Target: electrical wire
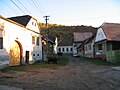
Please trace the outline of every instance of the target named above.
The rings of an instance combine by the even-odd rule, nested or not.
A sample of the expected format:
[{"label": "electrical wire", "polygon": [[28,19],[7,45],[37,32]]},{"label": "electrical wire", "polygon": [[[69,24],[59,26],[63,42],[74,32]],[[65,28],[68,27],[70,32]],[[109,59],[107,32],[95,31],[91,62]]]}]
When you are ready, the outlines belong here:
[{"label": "electrical wire", "polygon": [[36,7],[35,7],[31,1],[32,0],[28,0],[29,2],[29,3],[33,9],[38,15],[39,13],[38,17],[39,16],[41,12],[40,13],[38,12],[37,11]]},{"label": "electrical wire", "polygon": [[33,4],[40,13],[44,15],[44,14],[39,8],[33,0],[31,0]]},{"label": "electrical wire", "polygon": [[[40,2],[39,3],[40,0],[37,1],[39,2],[36,2],[36,0],[34,0],[36,4],[39,6],[40,5],[43,11],[46,13],[47,16],[47,12]],[[38,4],[39,4],[39,5],[38,5]]]},{"label": "electrical wire", "polygon": [[16,0],[18,1],[21,6],[22,4],[22,6],[28,13],[32,15],[30,11],[19,1],[21,0]]},{"label": "electrical wire", "polygon": [[18,11],[16,10],[8,4],[3,0],[0,0],[12,11],[13,11],[18,14]]},{"label": "electrical wire", "polygon": [[25,13],[14,1],[10,0],[17,8],[25,14]]}]

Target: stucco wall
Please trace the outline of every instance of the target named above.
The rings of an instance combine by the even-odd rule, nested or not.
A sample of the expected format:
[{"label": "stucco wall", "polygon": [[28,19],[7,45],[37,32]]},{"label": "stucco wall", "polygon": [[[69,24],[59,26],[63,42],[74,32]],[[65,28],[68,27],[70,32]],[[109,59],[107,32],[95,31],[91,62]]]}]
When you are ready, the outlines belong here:
[{"label": "stucco wall", "polygon": [[[38,29],[35,27],[35,32],[32,31],[17,25],[3,19],[0,19],[0,22],[3,23],[4,23],[4,30],[3,41],[3,45],[4,49],[0,49],[0,56],[1,54],[0,58],[1,56],[0,60],[3,60],[1,59],[5,60],[7,59],[8,61],[10,47],[13,42],[15,42],[15,40],[19,41],[21,43],[23,50],[23,58],[25,61],[25,57],[26,51],[29,51],[29,58],[30,62],[34,62],[34,60],[41,60],[42,58],[42,49],[41,36],[39,34],[39,29]],[[39,46],[35,45],[37,44],[32,44],[32,36],[39,37]],[[29,23],[32,23],[32,19]],[[33,53],[35,54],[33,58]],[[31,27],[30,24],[29,26]],[[34,28],[32,28],[33,29],[34,31]],[[34,33],[37,32],[38,32],[38,33]],[[3,54],[5,55],[2,55]]]},{"label": "stucco wall", "polygon": [[[58,51],[59,52],[59,48],[62,50],[60,52],[65,53],[72,53],[73,51],[71,51],[71,47],[72,49],[73,50],[73,46],[58,46],[57,52]],[[64,47],[64,52],[63,50]],[[67,50],[68,47],[68,52]]]}]

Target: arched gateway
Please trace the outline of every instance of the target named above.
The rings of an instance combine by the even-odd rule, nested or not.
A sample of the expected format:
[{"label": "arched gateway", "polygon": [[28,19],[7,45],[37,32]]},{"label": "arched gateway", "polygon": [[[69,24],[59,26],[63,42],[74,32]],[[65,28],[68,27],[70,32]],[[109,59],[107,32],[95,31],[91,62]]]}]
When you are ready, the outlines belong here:
[{"label": "arched gateway", "polygon": [[22,60],[23,50],[22,45],[19,41],[15,40],[10,46],[9,56],[10,56],[9,66],[14,66],[22,64]]}]

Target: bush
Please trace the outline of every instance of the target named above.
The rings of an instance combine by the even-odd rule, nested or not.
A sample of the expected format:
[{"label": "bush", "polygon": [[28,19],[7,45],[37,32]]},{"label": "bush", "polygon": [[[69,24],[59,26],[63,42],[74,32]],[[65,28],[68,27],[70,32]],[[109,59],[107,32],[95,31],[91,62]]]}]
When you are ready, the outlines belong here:
[{"label": "bush", "polygon": [[114,51],[109,51],[106,53],[107,59],[108,62],[115,63],[120,63],[120,50],[112,50]]},{"label": "bush", "polygon": [[62,56],[62,52],[58,52],[58,54],[57,52],[58,56]]},{"label": "bush", "polygon": [[56,63],[57,65],[58,61],[58,55],[56,54],[49,54],[48,57],[48,63],[53,62],[51,63]]}]

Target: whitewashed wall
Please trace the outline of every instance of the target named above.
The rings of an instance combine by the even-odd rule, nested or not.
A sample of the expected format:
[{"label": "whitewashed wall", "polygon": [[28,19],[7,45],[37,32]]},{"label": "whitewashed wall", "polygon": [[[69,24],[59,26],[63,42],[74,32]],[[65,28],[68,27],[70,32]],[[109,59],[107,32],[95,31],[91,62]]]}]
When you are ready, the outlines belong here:
[{"label": "whitewashed wall", "polygon": [[[71,47],[73,49],[73,46],[58,46],[57,52],[58,51],[59,53],[59,48],[61,48],[61,52],[64,53],[73,53],[73,50],[71,52]],[[64,52],[63,50],[64,47]],[[67,50],[68,47],[68,52]]]},{"label": "whitewashed wall", "polygon": [[97,31],[97,33],[95,41],[96,42],[106,39],[106,37],[102,28],[99,28]]},{"label": "whitewashed wall", "polygon": [[57,49],[58,44],[58,40],[56,36],[54,48],[54,52],[56,55],[58,50]]},{"label": "whitewashed wall", "polygon": [[[42,58],[42,49],[41,36],[38,34],[27,29],[12,23],[3,19],[0,19],[0,23],[4,23],[4,30],[3,41],[3,45],[4,49],[0,49],[0,57],[3,57],[2,59],[0,58],[0,61],[9,61],[9,54],[10,46],[12,43],[13,42],[16,40],[20,42],[22,44],[23,50],[23,57],[25,60],[25,52],[27,51],[31,52],[29,54],[29,58],[30,62],[34,62],[34,60],[41,60]],[[39,40],[40,44],[39,42],[39,46],[35,45],[32,44],[32,36],[40,37]],[[30,28],[32,28],[32,30],[34,30],[39,33],[39,30],[37,24],[36,27],[32,26],[34,27],[30,26],[33,24],[30,24],[31,23],[34,21],[35,22],[34,18],[33,20],[32,18],[29,23],[29,29]],[[35,56],[33,58],[33,54],[34,52]],[[39,56],[37,55],[38,53],[39,55]]]},{"label": "whitewashed wall", "polygon": [[[84,45],[85,55],[85,57],[94,58],[94,46],[93,48],[95,39],[93,39],[92,42],[88,43]],[[91,49],[89,49],[89,44],[91,47]],[[87,51],[86,49],[87,46]]]}]

